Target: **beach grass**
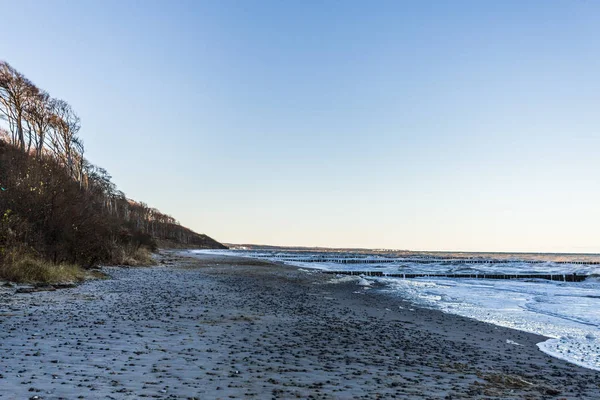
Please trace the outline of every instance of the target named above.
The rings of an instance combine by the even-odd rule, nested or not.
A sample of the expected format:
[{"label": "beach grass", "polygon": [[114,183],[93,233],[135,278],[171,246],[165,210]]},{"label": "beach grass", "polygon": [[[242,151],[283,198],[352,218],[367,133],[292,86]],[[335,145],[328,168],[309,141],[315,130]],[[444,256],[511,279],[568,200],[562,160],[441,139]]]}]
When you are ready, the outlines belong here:
[{"label": "beach grass", "polygon": [[[41,258],[29,252],[14,250],[0,258],[0,281],[7,281],[17,283],[42,284],[73,283],[83,282],[85,280],[102,279],[107,278],[105,274],[98,270],[87,270],[78,265],[64,262],[60,263],[55,263]],[[131,266],[150,266],[156,264],[151,252],[147,249],[142,247],[137,249],[129,248],[120,248],[119,253],[114,256],[112,264],[116,265]]]},{"label": "beach grass", "polygon": [[55,264],[27,254],[12,254],[5,258],[0,266],[0,279],[20,283],[46,283],[50,284],[55,283],[76,282],[80,282],[86,279],[87,275],[84,269],[76,265],[65,263]]},{"label": "beach grass", "polygon": [[113,264],[117,265],[132,266],[151,266],[156,264],[156,261],[154,259],[150,250],[144,247],[141,247],[136,249],[132,248],[126,248],[120,249],[119,253],[114,260]]}]

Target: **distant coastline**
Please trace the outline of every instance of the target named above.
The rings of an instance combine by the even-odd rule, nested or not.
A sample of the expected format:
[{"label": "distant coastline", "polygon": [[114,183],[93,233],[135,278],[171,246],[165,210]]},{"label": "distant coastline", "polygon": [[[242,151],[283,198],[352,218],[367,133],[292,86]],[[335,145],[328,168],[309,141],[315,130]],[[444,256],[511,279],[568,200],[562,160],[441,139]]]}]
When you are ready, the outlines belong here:
[{"label": "distant coastline", "polygon": [[380,254],[396,255],[419,256],[445,256],[449,258],[458,257],[486,257],[509,258],[516,255],[520,258],[536,260],[535,259],[551,258],[556,261],[565,260],[591,260],[600,261],[600,253],[588,252],[583,252],[579,253],[573,252],[513,252],[504,251],[502,252],[486,251],[451,251],[419,250],[397,249],[378,249],[345,247],[291,246],[263,245],[264,244],[244,244],[224,243],[229,249],[252,250],[287,251],[305,251],[343,253]]}]

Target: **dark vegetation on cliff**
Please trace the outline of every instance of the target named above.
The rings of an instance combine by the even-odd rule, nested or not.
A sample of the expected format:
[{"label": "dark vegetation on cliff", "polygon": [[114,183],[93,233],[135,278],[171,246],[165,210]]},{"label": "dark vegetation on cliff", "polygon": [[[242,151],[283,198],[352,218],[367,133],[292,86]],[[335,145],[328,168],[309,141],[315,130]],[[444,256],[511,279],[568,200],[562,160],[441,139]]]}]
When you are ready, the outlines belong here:
[{"label": "dark vegetation on cliff", "polygon": [[130,200],[116,188],[106,170],[90,163],[84,156],[84,145],[79,136],[80,120],[67,102],[55,99],[32,83],[7,63],[0,61],[0,277],[16,280],[46,280],[37,276],[40,268],[50,271],[69,266],[91,267],[100,263],[123,264],[141,264],[149,261],[149,252],[155,250],[159,244],[163,246],[205,248],[225,248],[221,244],[205,235],[196,233],[182,226],[173,218],[143,203]]}]

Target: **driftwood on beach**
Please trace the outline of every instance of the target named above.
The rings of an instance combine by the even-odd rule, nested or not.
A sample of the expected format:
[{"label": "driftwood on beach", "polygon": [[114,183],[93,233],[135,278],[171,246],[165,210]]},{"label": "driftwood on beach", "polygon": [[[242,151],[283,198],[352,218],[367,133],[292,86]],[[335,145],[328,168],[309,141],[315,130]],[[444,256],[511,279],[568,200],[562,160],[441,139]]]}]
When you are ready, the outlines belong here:
[{"label": "driftwood on beach", "polygon": [[588,277],[587,275],[567,274],[434,274],[416,273],[390,274],[379,271],[321,271],[327,274],[360,276],[387,277],[391,277],[407,279],[420,278],[442,278],[475,279],[541,279],[554,281],[573,282],[579,282],[583,281]]}]

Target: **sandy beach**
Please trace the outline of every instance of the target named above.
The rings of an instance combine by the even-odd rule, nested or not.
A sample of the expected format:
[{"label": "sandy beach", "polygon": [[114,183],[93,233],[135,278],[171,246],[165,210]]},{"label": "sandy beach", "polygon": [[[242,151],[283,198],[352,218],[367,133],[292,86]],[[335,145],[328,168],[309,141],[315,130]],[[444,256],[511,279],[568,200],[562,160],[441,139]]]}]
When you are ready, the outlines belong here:
[{"label": "sandy beach", "polygon": [[188,259],[179,252],[162,252],[159,266],[143,268],[105,268],[111,279],[86,283],[78,287],[50,292],[15,294],[15,287],[0,287],[0,397],[4,399],[126,399],[149,398],[163,399],[298,398],[327,399],[378,398],[429,399],[600,399],[600,374],[551,357],[539,351],[536,345],[543,337],[414,306],[351,277],[338,278],[317,272],[241,258],[200,255]]}]

